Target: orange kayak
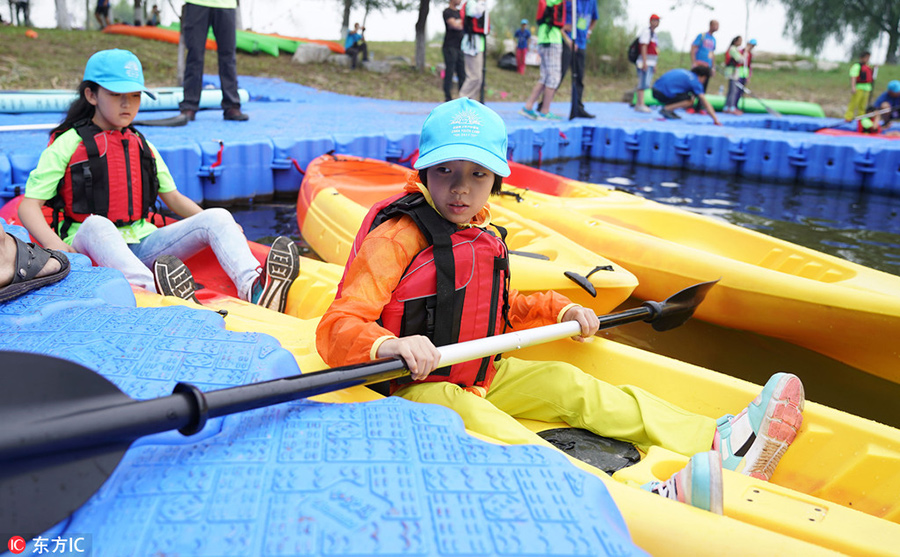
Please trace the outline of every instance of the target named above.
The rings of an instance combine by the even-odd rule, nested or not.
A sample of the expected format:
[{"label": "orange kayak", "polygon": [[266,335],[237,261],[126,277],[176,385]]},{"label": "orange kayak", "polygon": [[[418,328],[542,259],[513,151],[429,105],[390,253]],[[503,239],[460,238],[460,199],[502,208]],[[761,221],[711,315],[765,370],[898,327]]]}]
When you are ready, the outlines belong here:
[{"label": "orange kayak", "polygon": [[[152,26],[135,26],[123,24],[113,24],[104,28],[102,32],[105,33],[131,36],[170,43],[174,44],[178,44],[180,39],[180,32],[178,31]],[[215,40],[207,38],[206,45],[206,50],[217,50],[217,45]]]},{"label": "orange kayak", "polygon": [[[574,302],[606,314],[628,298],[637,285],[637,278],[622,267],[531,219],[522,217],[514,212],[491,205],[492,222],[507,229],[506,243],[510,251],[511,286],[524,294],[552,290],[564,295]],[[403,191],[409,172],[407,168],[383,161],[346,155],[322,155],[308,164],[298,197],[297,209],[298,223],[302,236],[323,260],[343,266],[348,258],[353,240],[369,208],[376,202]]]}]

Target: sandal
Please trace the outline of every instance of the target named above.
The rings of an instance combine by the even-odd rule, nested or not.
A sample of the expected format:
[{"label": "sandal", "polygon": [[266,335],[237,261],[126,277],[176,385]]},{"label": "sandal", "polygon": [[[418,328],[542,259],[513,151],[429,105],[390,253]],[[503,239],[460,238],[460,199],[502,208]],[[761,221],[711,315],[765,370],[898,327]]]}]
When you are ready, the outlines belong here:
[{"label": "sandal", "polygon": [[[27,243],[7,232],[16,242],[17,249],[15,267],[12,282],[8,285],[0,287],[0,302],[20,296],[30,291],[56,282],[67,276],[70,270],[69,260],[63,252],[55,250],[46,249],[33,243]],[[55,273],[40,277],[36,276],[51,258],[55,259],[60,262],[60,269]]]}]

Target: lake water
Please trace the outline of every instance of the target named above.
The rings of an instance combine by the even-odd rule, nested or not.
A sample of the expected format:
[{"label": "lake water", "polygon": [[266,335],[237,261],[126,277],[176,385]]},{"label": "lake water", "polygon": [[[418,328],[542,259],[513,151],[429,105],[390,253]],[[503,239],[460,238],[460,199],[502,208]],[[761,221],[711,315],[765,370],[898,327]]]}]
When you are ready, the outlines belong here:
[{"label": "lake water", "polygon": [[[789,184],[766,184],[730,177],[686,173],[676,170],[614,164],[585,160],[571,160],[543,165],[543,169],[572,178],[599,184],[612,185],[631,193],[714,217],[893,274],[900,274],[900,198],[873,194],[816,188]],[[791,371],[803,379],[809,399],[900,428],[900,413],[896,412],[896,401],[900,399],[900,385],[873,376],[813,352],[772,338],[691,320],[681,328],[658,334],[642,322],[609,330],[606,337],[761,384],[775,371]],[[293,202],[257,205],[232,211],[250,239],[270,244],[276,235],[287,235],[301,241]],[[623,307],[636,305],[638,300],[629,300]]]}]

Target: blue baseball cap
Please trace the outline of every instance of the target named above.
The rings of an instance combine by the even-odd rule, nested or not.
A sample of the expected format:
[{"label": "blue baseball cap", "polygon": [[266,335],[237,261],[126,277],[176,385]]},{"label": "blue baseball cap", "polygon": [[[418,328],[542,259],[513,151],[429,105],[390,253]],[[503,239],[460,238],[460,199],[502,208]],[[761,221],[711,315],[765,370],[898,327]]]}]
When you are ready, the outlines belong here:
[{"label": "blue baseball cap", "polygon": [[522,25],[527,25],[528,23],[528,19],[522,19],[521,22]]},{"label": "blue baseball cap", "polygon": [[751,39],[749,42],[750,45],[757,45],[757,40],[755,39]]},{"label": "blue baseball cap", "polygon": [[900,81],[896,80],[893,80],[888,83],[888,91],[891,92],[896,93],[900,92]]},{"label": "blue baseball cap", "polygon": [[152,99],[156,99],[156,95],[150,90],[145,87],[142,66],[137,56],[128,50],[116,49],[111,49],[97,52],[90,57],[85,67],[84,81],[92,81],[109,90],[116,93],[128,93],[140,91],[145,93]]},{"label": "blue baseball cap", "polygon": [[463,97],[442,104],[433,109],[424,122],[420,137],[419,149],[420,155],[413,167],[418,170],[453,160],[467,160],[478,164],[498,175],[504,177],[511,175],[507,160],[508,137],[505,124],[498,114],[481,103]]}]

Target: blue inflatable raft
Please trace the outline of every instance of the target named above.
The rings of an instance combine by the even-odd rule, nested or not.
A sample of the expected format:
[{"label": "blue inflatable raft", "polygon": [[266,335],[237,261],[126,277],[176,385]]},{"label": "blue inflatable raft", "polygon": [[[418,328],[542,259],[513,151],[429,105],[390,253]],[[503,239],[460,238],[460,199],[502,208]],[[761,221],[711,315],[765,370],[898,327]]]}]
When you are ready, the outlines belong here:
[{"label": "blue inflatable raft", "polygon": [[[625,523],[600,480],[571,466],[563,456],[538,446],[493,446],[466,435],[459,417],[447,409],[390,398],[367,403],[331,404],[299,401],[211,420],[203,431],[189,438],[172,431],[137,440],[101,489],[84,506],[68,518],[29,542],[24,554],[61,547],[67,550],[54,554],[106,556],[189,555],[643,555],[631,542]],[[169,394],[177,381],[188,381],[206,390],[300,373],[293,356],[268,335],[226,331],[222,317],[215,312],[184,307],[137,308],[129,285],[118,271],[90,266],[88,258],[74,254],[70,275],[60,282],[0,305],[0,349],[41,353],[68,359],[97,371],[133,398],[149,398]],[[6,226],[7,230],[26,238],[22,227]],[[24,370],[3,369],[3,374],[28,373]]]}]

